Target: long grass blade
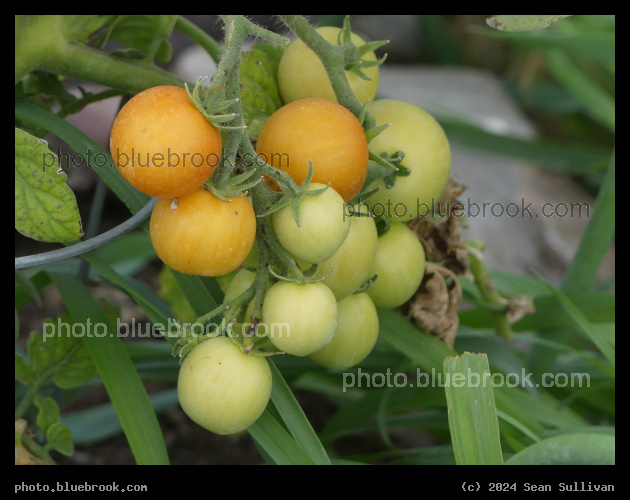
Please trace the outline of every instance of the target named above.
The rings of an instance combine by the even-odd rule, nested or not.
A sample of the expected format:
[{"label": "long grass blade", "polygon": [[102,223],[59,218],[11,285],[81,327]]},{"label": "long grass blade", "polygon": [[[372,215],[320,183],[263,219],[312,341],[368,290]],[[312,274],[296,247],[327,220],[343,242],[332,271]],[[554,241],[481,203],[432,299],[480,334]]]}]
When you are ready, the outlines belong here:
[{"label": "long grass blade", "polygon": [[613,152],[606,175],[595,202],[592,214],[577,251],[570,265],[563,278],[562,289],[566,292],[588,288],[592,285],[603,258],[615,233],[615,153]]},{"label": "long grass blade", "polygon": [[157,418],[146,391],[130,358],[117,334],[117,330],[98,303],[79,279],[71,275],[51,273],[51,277],[57,288],[74,322],[86,325],[102,324],[106,326],[105,336],[89,334],[82,336],[92,357],[122,426],[137,464],[141,465],[158,464],[168,464],[169,460],[163,436]]},{"label": "long grass blade", "polygon": [[306,453],[282,426],[271,414],[268,410],[265,410],[256,422],[248,428],[248,432],[257,443],[277,465],[313,465],[313,462]]},{"label": "long grass blade", "polygon": [[581,101],[587,108],[590,114],[593,118],[609,128],[611,132],[615,133],[615,99],[603,89],[594,81],[565,53],[559,50],[551,50],[546,53],[549,69],[554,78],[564,86],[567,90]]},{"label": "long grass blade", "polygon": [[487,355],[483,354],[474,354],[466,352],[462,356],[446,358],[444,362],[444,374],[450,381],[445,388],[448,407],[448,418],[457,465],[503,465],[498,420],[492,385],[488,383],[490,371]]},{"label": "long grass blade", "polygon": [[531,445],[507,460],[505,465],[582,465],[586,466],[601,465],[615,465],[615,436],[593,433],[577,433],[575,434],[565,434],[549,438]]},{"label": "long grass blade", "polygon": [[322,465],[330,465],[331,461],[320,441],[303,411],[280,372],[271,359],[268,360],[272,372],[273,380],[271,398],[278,412],[281,416],[286,426],[293,437],[315,464]]}]

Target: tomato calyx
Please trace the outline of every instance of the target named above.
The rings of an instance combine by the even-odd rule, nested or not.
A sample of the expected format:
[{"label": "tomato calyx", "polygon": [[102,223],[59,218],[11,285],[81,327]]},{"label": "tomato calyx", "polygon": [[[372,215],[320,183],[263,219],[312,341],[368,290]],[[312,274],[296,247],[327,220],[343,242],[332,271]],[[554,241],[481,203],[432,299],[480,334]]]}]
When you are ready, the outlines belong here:
[{"label": "tomato calyx", "polygon": [[316,275],[320,264],[313,264],[308,268],[302,271],[298,265],[296,269],[291,269],[289,273],[285,275],[278,273],[270,266],[268,268],[270,274],[280,281],[287,281],[302,284],[313,283],[322,281],[328,277],[332,271],[332,265],[330,268],[324,275],[320,276]]},{"label": "tomato calyx", "polygon": [[301,227],[301,207],[303,199],[315,197],[320,195],[326,191],[330,186],[330,182],[323,188],[309,190],[313,175],[313,162],[309,160],[309,171],[304,181],[299,187],[297,195],[281,187],[284,193],[268,210],[261,214],[257,214],[257,217],[266,217],[281,209],[291,205],[293,215],[298,228]]},{"label": "tomato calyx", "polygon": [[243,125],[225,125],[238,117],[238,113],[230,113],[226,111],[240,100],[240,98],[229,99],[225,100],[219,100],[210,107],[206,104],[210,90],[206,87],[202,85],[206,78],[200,76],[191,92],[187,83],[185,89],[191,101],[195,107],[204,117],[211,124],[218,129],[223,130],[241,130],[247,127]]},{"label": "tomato calyx", "polygon": [[[198,344],[209,338],[225,335],[229,337],[244,350],[249,343],[242,335],[234,335],[233,326],[240,321],[246,321],[245,314],[250,303],[256,299],[259,281],[267,280],[267,276],[264,272],[259,279],[259,276],[243,293],[231,300],[227,301],[200,317],[195,322],[182,325],[177,324],[177,340],[174,345],[172,355],[179,358],[181,363],[189,352]],[[258,322],[254,310],[251,320],[254,324]],[[256,331],[252,328],[252,334],[244,337],[251,337]]]},{"label": "tomato calyx", "polygon": [[338,44],[341,48],[344,56],[344,69],[354,73],[364,80],[372,80],[361,69],[383,65],[387,57],[387,53],[377,60],[365,60],[364,56],[389,43],[389,40],[381,40],[368,42],[357,47],[352,42],[351,34],[350,17],[346,16],[343,22],[343,26],[338,36]]},{"label": "tomato calyx", "polygon": [[395,183],[397,177],[405,177],[410,175],[411,171],[410,169],[402,165],[402,161],[405,157],[405,153],[401,151],[397,151],[391,156],[387,153],[382,153],[380,156],[390,163],[397,167],[397,171],[384,176],[383,180],[387,189],[391,188]]},{"label": "tomato calyx", "polygon": [[[221,188],[217,187],[213,181],[212,176],[203,186],[210,191],[217,198],[225,202],[230,202],[230,198],[244,197],[249,195],[249,190],[258,184],[262,181],[262,177],[257,174],[256,170],[252,169],[240,174],[228,176],[225,187]],[[220,162],[226,161],[223,156]],[[220,164],[219,170],[224,166]]]},{"label": "tomato calyx", "polygon": [[379,237],[387,233],[391,228],[391,221],[385,217],[379,217],[376,219],[376,223],[377,233]]},{"label": "tomato calyx", "polygon": [[410,175],[411,171],[410,169],[402,165],[401,161],[404,159],[405,155],[403,151],[397,151],[391,156],[385,152],[378,156],[370,152],[370,159],[367,170],[366,179],[360,192],[352,199],[350,203],[359,205],[380,190],[380,185],[374,188],[370,188],[374,181],[382,178],[386,189],[393,187],[396,181],[397,177],[405,177]]}]

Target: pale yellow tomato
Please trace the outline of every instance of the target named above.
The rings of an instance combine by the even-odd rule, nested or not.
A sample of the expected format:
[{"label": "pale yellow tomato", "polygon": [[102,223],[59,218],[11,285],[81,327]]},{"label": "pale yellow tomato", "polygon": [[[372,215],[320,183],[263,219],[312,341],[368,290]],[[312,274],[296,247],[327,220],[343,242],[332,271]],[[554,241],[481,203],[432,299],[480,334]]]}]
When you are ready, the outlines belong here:
[{"label": "pale yellow tomato", "polygon": [[256,421],[265,409],[271,396],[272,376],[268,363],[264,357],[244,353],[238,345],[228,337],[214,337],[197,344],[185,358],[180,368],[177,388],[179,400],[183,410],[193,421],[210,431],[219,434],[233,434],[245,430]]}]

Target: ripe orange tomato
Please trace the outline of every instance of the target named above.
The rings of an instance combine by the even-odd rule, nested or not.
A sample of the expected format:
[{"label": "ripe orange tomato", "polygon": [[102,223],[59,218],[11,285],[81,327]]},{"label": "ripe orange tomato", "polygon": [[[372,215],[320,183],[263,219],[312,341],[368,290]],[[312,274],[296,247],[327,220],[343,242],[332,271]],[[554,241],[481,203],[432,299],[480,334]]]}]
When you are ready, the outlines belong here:
[{"label": "ripe orange tomato", "polygon": [[192,103],[184,89],[173,86],[158,86],[141,92],[129,100],[119,112],[113,124],[110,137],[110,152],[118,169],[126,180],[138,190],[148,195],[160,198],[180,197],[193,191],[206,182],[215,169],[221,156],[222,140],[220,132],[205,119]]},{"label": "ripe orange tomato", "polygon": [[285,170],[297,184],[303,184],[309,169],[309,160],[312,160],[314,173],[312,182],[324,184],[331,183],[331,187],[341,195],[346,202],[350,201],[360,190],[365,180],[368,162],[368,146],[364,131],[358,119],[347,109],[338,103],[319,98],[308,98],[292,102],[279,109],[269,117],[259,133],[256,150],[260,158],[277,168]]},{"label": "ripe orange tomato", "polygon": [[255,239],[256,227],[256,218],[251,203],[244,197],[231,198],[231,202],[224,202],[202,187],[178,199],[160,199],[154,207],[150,223],[150,234],[152,243],[159,258],[170,267],[181,273],[204,276],[218,276],[226,274],[237,268],[247,256],[251,249]]}]

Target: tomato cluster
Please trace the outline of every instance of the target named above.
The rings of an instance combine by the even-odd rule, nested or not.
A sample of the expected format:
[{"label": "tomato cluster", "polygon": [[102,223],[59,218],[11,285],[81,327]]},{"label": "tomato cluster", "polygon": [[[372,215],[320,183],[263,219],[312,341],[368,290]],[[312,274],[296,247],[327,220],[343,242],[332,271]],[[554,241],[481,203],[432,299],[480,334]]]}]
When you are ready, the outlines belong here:
[{"label": "tomato cluster", "polygon": [[[132,185],[149,195],[159,197],[151,219],[151,238],[158,256],[171,268],[184,273],[205,276],[235,275],[225,289],[224,310],[250,290],[265,286],[256,280],[259,270],[268,270],[263,301],[250,301],[233,320],[250,327],[261,336],[222,336],[201,340],[183,360],[178,385],[181,406],[193,421],[215,433],[232,434],[247,428],[263,413],[271,393],[271,371],[262,354],[280,352],[307,358],[326,368],[341,370],[355,366],[369,355],[377,341],[379,328],[377,308],[398,308],[413,296],[425,275],[425,248],[406,222],[428,213],[443,191],[450,173],[450,150],[447,138],[435,119],[414,104],[398,100],[374,100],[378,83],[378,66],[370,66],[362,79],[347,71],[348,84],[378,125],[390,125],[369,141],[360,118],[338,103],[322,64],[299,39],[286,48],[277,75],[283,105],[266,120],[256,139],[256,153],[269,165],[286,174],[301,188],[300,197],[271,210],[265,221],[272,234],[256,230],[257,223],[251,200],[242,196],[223,201],[204,188],[216,165],[165,167],[152,163],[130,167],[119,160],[134,154],[158,153],[203,158],[221,154],[221,134],[193,107],[184,90],[163,86],[137,94],[121,111],[112,129],[111,149],[120,171]],[[386,163],[399,156],[400,174],[369,175],[369,165],[376,154]],[[264,179],[275,201],[291,196],[269,174]],[[331,43],[339,43],[338,28],[319,28],[320,34]],[[268,255],[280,248],[294,266],[281,265]],[[372,51],[363,57],[372,61],[377,58]],[[353,35],[353,44],[365,43]],[[285,276],[272,270],[284,269]]]}]

